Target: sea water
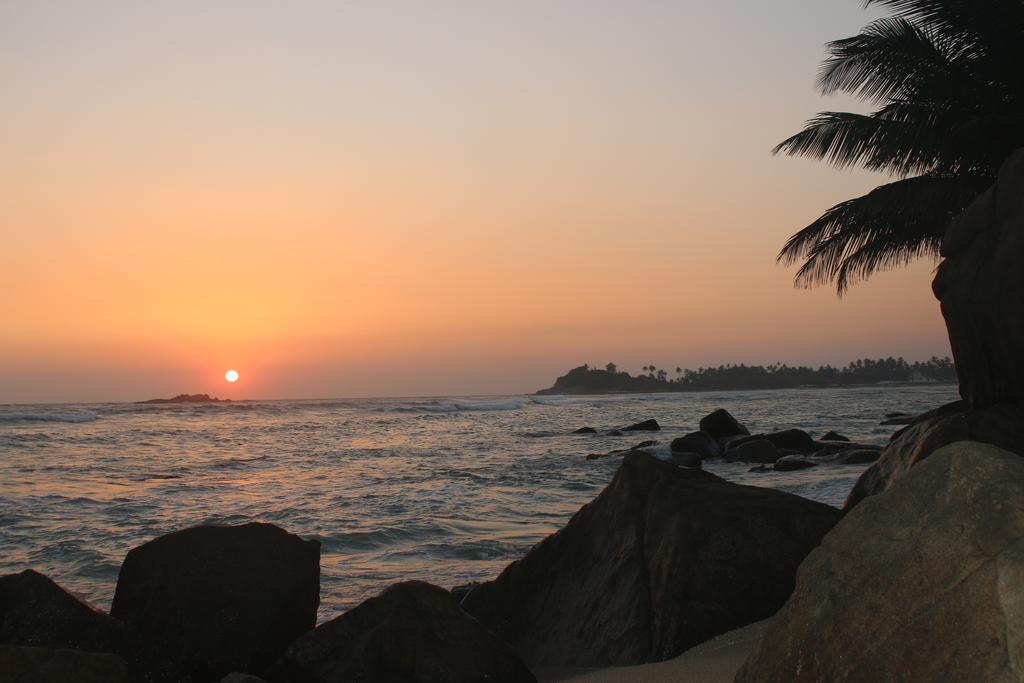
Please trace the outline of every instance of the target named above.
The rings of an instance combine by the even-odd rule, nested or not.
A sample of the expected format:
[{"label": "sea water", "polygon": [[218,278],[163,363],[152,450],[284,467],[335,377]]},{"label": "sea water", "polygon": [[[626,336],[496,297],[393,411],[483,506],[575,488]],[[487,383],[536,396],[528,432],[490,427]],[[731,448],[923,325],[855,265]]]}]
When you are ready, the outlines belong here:
[{"label": "sea water", "polygon": [[[194,525],[269,522],[321,543],[321,619],[330,618],[397,581],[419,578],[445,587],[492,578],[546,535],[559,529],[579,507],[594,498],[613,476],[620,460],[614,457],[587,461],[585,455],[623,448],[652,437],[664,443],[695,429],[702,415],[725,407],[754,432],[799,427],[817,436],[832,428],[861,443],[884,444],[896,427],[878,425],[887,412],[920,413],[957,398],[953,385],[637,395],[260,401],[175,405],[99,404],[0,405],[0,575],[33,567],[100,608],[109,608],[121,561],[128,550],[165,533]],[[796,472],[749,473],[750,465],[708,462],[706,469],[735,482],[778,488],[838,507],[865,466],[822,466]],[[612,436],[571,433],[583,425],[608,430],[651,418],[658,419],[663,431]]]}]

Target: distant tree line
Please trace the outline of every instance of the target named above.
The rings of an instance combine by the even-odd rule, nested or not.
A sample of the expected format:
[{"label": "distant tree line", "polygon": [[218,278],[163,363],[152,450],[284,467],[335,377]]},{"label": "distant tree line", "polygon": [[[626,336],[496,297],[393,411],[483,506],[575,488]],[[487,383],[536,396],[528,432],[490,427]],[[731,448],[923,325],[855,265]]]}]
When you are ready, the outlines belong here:
[{"label": "distant tree line", "polygon": [[926,361],[907,362],[904,358],[863,359],[852,362],[845,367],[821,366],[817,368],[776,363],[770,366],[730,364],[693,370],[676,367],[673,372],[652,365],[644,366],[641,374],[635,376],[619,370],[613,362],[601,369],[583,365],[558,378],[553,387],[541,393],[582,393],[739,390],[843,386],[883,383],[936,382],[954,382],[958,379],[952,359],[933,357]]}]

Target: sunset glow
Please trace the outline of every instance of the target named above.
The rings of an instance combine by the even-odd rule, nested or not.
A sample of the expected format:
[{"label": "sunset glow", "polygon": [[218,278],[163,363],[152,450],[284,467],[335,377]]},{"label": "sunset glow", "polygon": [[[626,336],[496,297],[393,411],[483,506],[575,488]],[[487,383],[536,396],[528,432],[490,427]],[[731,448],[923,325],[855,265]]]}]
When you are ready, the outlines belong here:
[{"label": "sunset glow", "polygon": [[233,383],[239,380],[239,373],[234,370],[228,370],[225,374],[225,378],[228,382]]},{"label": "sunset glow", "polygon": [[[0,111],[0,232],[0,290],[19,294],[0,298],[0,401],[123,400],[223,389],[223,367],[246,363],[245,397],[487,394],[535,390],[569,367],[585,362],[694,367],[725,363],[814,363],[893,355],[914,359],[949,354],[943,323],[930,289],[931,262],[880,275],[839,301],[830,289],[794,290],[791,271],[773,262],[785,239],[829,206],[885,181],[879,174],[829,172],[813,161],[770,156],[770,149],[822,103],[812,84],[824,41],[857,30],[866,18],[857,1],[828,7],[790,0],[784,6],[753,4],[739,23],[709,4],[675,3],[594,11],[585,2],[540,11],[446,3],[407,7],[398,23],[384,5],[313,3],[286,14],[274,5],[245,5],[244,12],[182,4],[67,4],[57,13],[31,2],[0,6],[0,82],[10,104]],[[165,38],[190,35],[184,54]],[[793,12],[812,22],[790,32]]]}]

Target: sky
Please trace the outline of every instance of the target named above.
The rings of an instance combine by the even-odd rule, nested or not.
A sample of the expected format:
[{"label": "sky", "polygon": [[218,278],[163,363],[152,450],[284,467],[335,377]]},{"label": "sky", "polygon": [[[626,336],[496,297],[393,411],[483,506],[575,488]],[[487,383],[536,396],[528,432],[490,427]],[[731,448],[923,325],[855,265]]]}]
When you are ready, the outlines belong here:
[{"label": "sky", "polygon": [[[0,402],[124,401],[197,392],[239,398],[508,394],[535,391],[575,365],[614,362],[622,369],[774,362],[813,364],[892,355],[914,360],[950,353],[945,329],[930,287],[933,262],[875,276],[840,299],[830,287],[801,291],[774,258],[787,237],[834,204],[888,181],[885,176],[771,155],[771,148],[820,109],[866,109],[866,104],[819,96],[813,84],[826,41],[851,35],[872,18],[857,0],[555,2],[61,2],[9,0],[0,8]],[[222,375],[236,368],[242,379],[230,386]]]}]

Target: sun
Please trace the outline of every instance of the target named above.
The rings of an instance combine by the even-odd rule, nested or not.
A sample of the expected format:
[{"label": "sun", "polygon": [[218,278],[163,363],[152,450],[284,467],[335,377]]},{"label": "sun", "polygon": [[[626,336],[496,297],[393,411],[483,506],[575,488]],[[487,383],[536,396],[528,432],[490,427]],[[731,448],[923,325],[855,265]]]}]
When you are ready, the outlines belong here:
[{"label": "sun", "polygon": [[230,369],[225,374],[225,378],[228,382],[235,383],[239,378],[239,374],[236,370]]}]

